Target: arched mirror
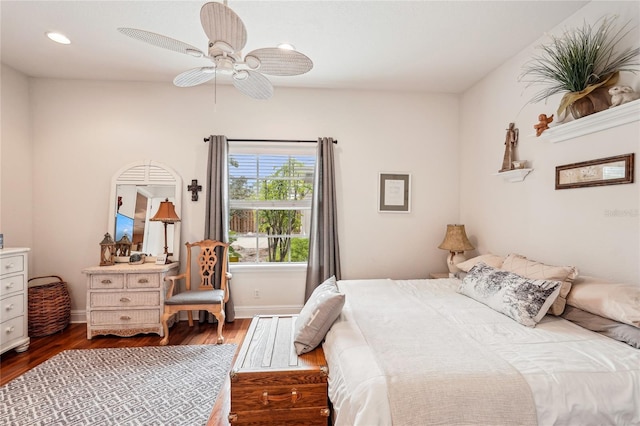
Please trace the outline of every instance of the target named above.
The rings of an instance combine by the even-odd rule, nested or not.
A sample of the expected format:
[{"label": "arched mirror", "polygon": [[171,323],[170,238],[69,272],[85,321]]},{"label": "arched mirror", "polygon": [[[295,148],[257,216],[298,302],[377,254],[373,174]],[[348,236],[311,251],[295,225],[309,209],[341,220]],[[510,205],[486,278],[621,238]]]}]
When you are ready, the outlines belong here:
[{"label": "arched mirror", "polygon": [[[119,170],[112,178],[111,191],[109,203],[109,219],[108,228],[112,234],[115,241],[120,240],[125,233],[132,242],[132,252],[143,253],[153,256],[164,254],[164,238],[165,226],[163,222],[151,220],[157,212],[161,202],[167,199],[174,204],[176,214],[181,218],[182,179],[173,169],[161,163],[149,160],[145,160],[129,164]],[[167,246],[173,260],[178,260],[180,249],[180,222],[167,225]]]}]

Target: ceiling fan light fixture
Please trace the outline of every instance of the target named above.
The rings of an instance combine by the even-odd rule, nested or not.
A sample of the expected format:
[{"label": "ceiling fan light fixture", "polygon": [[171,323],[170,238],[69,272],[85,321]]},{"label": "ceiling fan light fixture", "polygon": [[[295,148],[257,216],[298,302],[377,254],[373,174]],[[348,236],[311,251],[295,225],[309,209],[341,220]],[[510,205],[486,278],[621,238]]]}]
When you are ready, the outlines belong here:
[{"label": "ceiling fan light fixture", "polygon": [[261,61],[256,57],[252,55],[247,55],[245,58],[245,63],[249,68],[253,70],[257,70],[260,66],[261,65]]},{"label": "ceiling fan light fixture", "polygon": [[64,44],[67,45],[71,43],[70,39],[63,34],[56,32],[46,32],[45,35],[51,40],[60,44]]},{"label": "ceiling fan light fixture", "polygon": [[277,47],[284,50],[290,50],[295,51],[295,46],[289,43],[280,43],[282,44],[278,44]]},{"label": "ceiling fan light fixture", "polygon": [[240,81],[245,80],[249,77],[249,73],[248,72],[244,70],[241,70],[234,73],[233,76],[234,79]]}]

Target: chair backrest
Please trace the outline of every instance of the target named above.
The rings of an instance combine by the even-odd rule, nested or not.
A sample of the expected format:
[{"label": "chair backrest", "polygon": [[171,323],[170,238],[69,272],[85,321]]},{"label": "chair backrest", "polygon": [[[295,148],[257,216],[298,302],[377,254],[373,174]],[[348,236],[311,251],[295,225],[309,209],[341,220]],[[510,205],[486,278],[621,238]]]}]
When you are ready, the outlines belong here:
[{"label": "chair backrest", "polygon": [[[186,243],[187,251],[187,264],[185,281],[187,290],[191,289],[193,264],[192,263],[192,256],[196,255],[195,260],[199,277],[199,281],[198,290],[215,289],[214,280],[216,273],[220,273],[221,289],[227,292],[227,264],[229,244],[213,240],[203,240],[195,243]],[[219,261],[219,266],[215,268]]]}]

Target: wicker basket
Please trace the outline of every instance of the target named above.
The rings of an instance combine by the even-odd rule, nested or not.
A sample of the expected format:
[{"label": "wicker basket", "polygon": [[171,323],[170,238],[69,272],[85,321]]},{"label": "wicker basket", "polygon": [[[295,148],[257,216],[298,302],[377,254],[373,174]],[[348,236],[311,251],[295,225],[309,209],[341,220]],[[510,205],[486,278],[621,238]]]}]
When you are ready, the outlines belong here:
[{"label": "wicker basket", "polygon": [[[66,283],[58,276],[53,275],[47,276],[36,277],[29,279],[30,285],[28,289],[28,329],[30,337],[38,337],[47,336],[63,330],[70,323],[71,302]],[[56,281],[41,285],[31,285],[31,282],[40,279],[56,280]]]}]

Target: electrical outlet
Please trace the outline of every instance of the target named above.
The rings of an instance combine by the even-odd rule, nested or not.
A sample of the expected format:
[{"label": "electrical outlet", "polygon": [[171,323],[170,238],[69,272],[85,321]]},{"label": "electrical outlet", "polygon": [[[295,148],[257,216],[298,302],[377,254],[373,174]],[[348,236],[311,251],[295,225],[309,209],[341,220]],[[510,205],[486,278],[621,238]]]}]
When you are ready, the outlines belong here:
[{"label": "electrical outlet", "polygon": [[260,298],[260,291],[258,289],[254,289],[254,298]]}]

